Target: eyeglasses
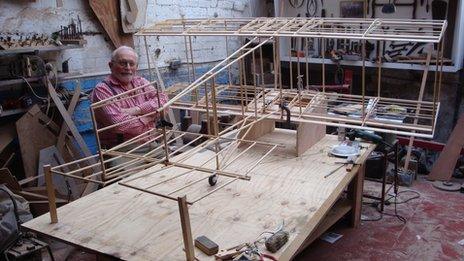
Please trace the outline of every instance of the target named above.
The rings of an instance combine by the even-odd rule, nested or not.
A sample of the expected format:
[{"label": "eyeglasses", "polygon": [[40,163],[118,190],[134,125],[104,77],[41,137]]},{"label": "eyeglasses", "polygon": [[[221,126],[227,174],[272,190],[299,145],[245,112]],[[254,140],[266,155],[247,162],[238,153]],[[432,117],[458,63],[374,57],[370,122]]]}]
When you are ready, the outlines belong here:
[{"label": "eyeglasses", "polygon": [[134,67],[136,66],[136,63],[132,61],[121,60],[119,61],[115,61],[116,63],[117,64],[122,67],[127,67],[125,66]]}]

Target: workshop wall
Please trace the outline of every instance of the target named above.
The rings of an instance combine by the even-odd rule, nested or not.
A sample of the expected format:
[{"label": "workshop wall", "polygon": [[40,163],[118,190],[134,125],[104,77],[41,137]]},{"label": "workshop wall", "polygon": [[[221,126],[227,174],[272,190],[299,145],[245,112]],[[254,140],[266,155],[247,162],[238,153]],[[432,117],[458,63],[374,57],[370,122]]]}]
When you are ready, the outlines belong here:
[{"label": "workshop wall", "polygon": [[[448,24],[447,31],[445,38],[445,49],[445,58],[452,58],[452,62],[457,70],[462,69],[464,57],[464,4],[460,1],[455,2],[447,0],[439,0],[445,4],[446,8],[455,7],[455,9],[441,10],[434,7],[432,0],[427,1],[413,0],[396,1],[380,0],[368,0],[368,10],[365,17],[370,18],[407,19],[415,18],[416,19],[425,19],[430,20],[434,18],[439,20],[445,18],[436,18],[444,15],[450,24],[454,21],[449,19],[456,14],[454,25]],[[321,17],[324,9],[325,17],[354,17],[345,15],[354,14],[363,14],[358,12],[361,9],[355,8],[346,8],[347,4],[353,6],[354,3],[358,3],[360,7],[363,7],[363,0],[329,0],[283,1],[275,0],[276,8],[276,13],[280,13],[284,17]],[[398,3],[394,13],[382,13],[382,4],[390,3]],[[288,42],[284,42],[281,46],[281,52],[288,49]],[[422,49],[419,48],[411,54],[416,54]],[[373,15],[372,8],[375,3],[375,15]],[[371,54],[371,58],[374,58],[375,48]],[[303,3],[301,6],[297,4],[291,5],[292,3]],[[411,6],[415,3],[415,9]],[[387,50],[391,48],[387,47]]]},{"label": "workshop wall", "polygon": [[[61,62],[71,58],[69,64],[70,72],[91,75],[108,74],[107,62],[113,48],[111,44],[103,33],[104,31],[91,9],[87,1],[63,1],[63,7],[57,7],[57,0],[18,1],[8,0],[0,2],[0,25],[2,25],[2,32],[21,33],[25,34],[32,33],[45,34],[49,35],[59,30],[61,25],[68,25],[73,18],[76,23],[79,15],[87,43],[84,48],[68,50],[57,52],[49,52],[41,55],[50,60],[55,61],[57,68],[61,71]],[[240,17],[263,16],[268,15],[266,5],[259,0],[193,0],[189,1],[173,0],[147,0],[147,10],[144,24],[148,24],[165,19],[180,19],[183,15],[185,18]],[[184,51],[184,43],[182,38],[149,37],[148,41],[151,54],[155,49],[160,48],[159,67],[167,66],[172,59],[179,59],[185,64],[185,53],[179,51]],[[194,54],[196,62],[206,63],[221,60],[215,52],[219,50],[223,51],[225,56],[225,39],[206,37],[199,39],[193,39]],[[140,69],[147,69],[146,54],[143,44],[143,39],[139,37],[134,37],[135,48],[138,52],[140,57]],[[230,48],[237,46],[237,41],[230,41]]]}]

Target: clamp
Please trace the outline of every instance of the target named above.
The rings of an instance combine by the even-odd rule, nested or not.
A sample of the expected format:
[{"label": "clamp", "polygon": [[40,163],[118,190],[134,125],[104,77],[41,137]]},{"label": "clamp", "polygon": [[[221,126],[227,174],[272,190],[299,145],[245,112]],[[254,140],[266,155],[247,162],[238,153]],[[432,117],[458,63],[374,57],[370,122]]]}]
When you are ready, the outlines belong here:
[{"label": "clamp", "polygon": [[281,102],[279,106],[282,110],[286,112],[286,121],[285,126],[286,128],[290,128],[291,124],[291,114],[290,110],[286,105],[284,102]]}]

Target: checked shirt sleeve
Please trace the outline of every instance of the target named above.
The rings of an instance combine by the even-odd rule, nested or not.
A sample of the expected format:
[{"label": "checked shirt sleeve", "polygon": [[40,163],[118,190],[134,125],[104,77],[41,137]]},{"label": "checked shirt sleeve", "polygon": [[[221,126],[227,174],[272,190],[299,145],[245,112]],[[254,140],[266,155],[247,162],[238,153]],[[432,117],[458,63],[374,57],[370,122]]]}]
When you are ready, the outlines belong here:
[{"label": "checked shirt sleeve", "polygon": [[[113,128],[113,131],[117,133],[126,133],[136,135],[145,131],[149,129],[149,126],[142,121],[134,116],[122,112],[120,107],[117,102],[102,107],[96,110],[96,117],[98,117],[98,122],[100,122],[107,126],[119,123],[124,121],[128,121],[117,126]],[[113,96],[113,94],[107,85],[103,83],[97,85],[92,93],[92,102],[95,102],[109,98]]]}]

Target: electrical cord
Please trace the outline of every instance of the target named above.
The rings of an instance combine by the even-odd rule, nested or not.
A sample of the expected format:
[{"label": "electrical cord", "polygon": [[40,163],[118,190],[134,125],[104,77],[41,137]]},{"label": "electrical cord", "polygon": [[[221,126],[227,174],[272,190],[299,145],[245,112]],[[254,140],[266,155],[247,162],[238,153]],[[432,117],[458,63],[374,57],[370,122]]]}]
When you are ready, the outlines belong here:
[{"label": "electrical cord", "polygon": [[[393,216],[397,218],[399,220],[404,223],[406,223],[407,219],[397,213],[397,205],[406,203],[410,201],[415,199],[420,198],[421,194],[419,192],[412,190],[404,190],[406,191],[401,191],[397,192],[394,196],[390,196],[389,198],[385,200],[385,203],[392,204],[394,204],[394,214],[387,213],[385,212],[381,212],[379,208],[379,204],[376,202],[363,202],[364,205],[369,205],[374,207],[380,214],[381,215],[377,218],[371,219],[364,219],[361,221],[380,221],[383,217],[383,215],[388,216]],[[398,202],[398,195],[402,193],[412,193],[416,194],[416,195],[400,202]],[[390,202],[391,199],[394,199],[394,201]]]},{"label": "electrical cord", "polygon": [[33,89],[29,82],[25,77],[19,75],[15,75],[20,78],[24,81],[31,91],[34,96],[39,99],[44,100],[48,100],[48,97],[43,97],[38,95]]}]

